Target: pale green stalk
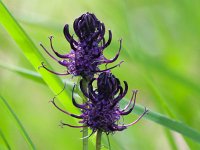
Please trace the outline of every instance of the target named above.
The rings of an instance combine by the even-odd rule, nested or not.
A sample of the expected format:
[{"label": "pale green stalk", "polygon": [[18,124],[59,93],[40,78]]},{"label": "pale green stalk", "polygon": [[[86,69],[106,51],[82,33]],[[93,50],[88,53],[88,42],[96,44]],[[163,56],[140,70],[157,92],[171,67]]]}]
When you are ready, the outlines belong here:
[{"label": "pale green stalk", "polygon": [[96,140],[96,150],[101,150],[101,141],[102,131],[100,130],[97,131]]},{"label": "pale green stalk", "polygon": [[7,110],[11,115],[13,119],[18,127],[19,130],[23,136],[29,146],[29,147],[31,150],[35,150],[36,149],[30,137],[24,127],[14,111],[12,109],[5,99],[0,95],[0,99],[3,103],[1,104],[4,105]]},{"label": "pale green stalk", "polygon": [[[83,127],[83,150],[88,150],[88,136],[87,138],[88,134],[88,127]],[[87,88],[88,82],[85,80],[83,80],[83,89],[86,90],[87,90]],[[83,101],[83,103],[85,103],[87,98],[84,96]]]},{"label": "pale green stalk", "polygon": [[[83,127],[82,134],[83,146],[83,150],[88,150],[88,127]],[[78,94],[82,99],[82,103],[84,103],[88,100],[87,99],[79,89],[80,88],[78,88],[80,84],[80,80],[83,78],[79,77],[77,81],[76,91]],[[84,79],[83,80],[83,89],[86,90],[87,90],[87,86],[88,82]]]}]

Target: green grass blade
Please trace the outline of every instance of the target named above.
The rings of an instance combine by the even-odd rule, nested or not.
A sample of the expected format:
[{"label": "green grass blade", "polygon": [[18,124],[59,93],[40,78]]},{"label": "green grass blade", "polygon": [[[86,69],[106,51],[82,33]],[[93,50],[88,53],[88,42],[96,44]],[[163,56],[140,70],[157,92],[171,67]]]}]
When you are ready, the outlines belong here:
[{"label": "green grass blade", "polygon": [[8,150],[10,150],[11,149],[8,142],[5,137],[2,131],[1,130],[0,128],[0,136],[3,140]]},{"label": "green grass blade", "polygon": [[1,98],[2,105],[4,105],[7,110],[11,115],[13,119],[14,121],[15,119],[16,126],[17,124],[19,130],[23,136],[30,148],[30,149],[34,150],[35,148],[35,147],[32,141],[24,127],[15,113],[4,98],[0,95],[0,100]]},{"label": "green grass blade", "polygon": [[[29,37],[17,22],[9,12],[0,0],[0,21],[3,26],[15,41],[21,49],[24,54],[29,61],[37,71],[41,74],[42,78],[49,86],[54,93],[58,93],[62,90],[64,85],[63,84],[61,80],[56,76],[50,73],[43,69],[38,70],[38,66],[40,66],[42,61],[45,61],[45,59]],[[64,106],[72,109],[72,104],[65,100],[68,99],[69,99],[69,93],[65,92],[63,92],[63,94],[58,97],[61,101],[61,102]]]},{"label": "green grass blade", "polygon": [[[11,65],[7,65],[6,63],[6,65],[0,62],[0,68],[5,69],[12,72],[19,74],[19,75],[28,79],[32,80],[41,84],[46,84],[42,78],[42,76],[38,73],[37,72],[26,69],[19,67]],[[65,86],[69,88],[65,89],[70,92],[72,89],[73,83],[67,80],[63,80],[63,84],[64,83],[67,85]]]},{"label": "green grass blade", "polygon": [[[145,116],[145,118],[163,126],[169,129],[177,132],[199,143],[200,143],[200,132],[188,126],[183,123],[177,121],[173,119],[171,119],[167,117],[166,116],[153,111],[150,111],[148,115]],[[144,109],[144,107],[137,105],[136,105],[133,112],[134,114],[138,114],[139,115],[143,113]],[[124,102],[127,100],[125,100],[123,101],[122,102],[122,107],[125,106],[126,102]],[[28,73],[29,71],[30,70],[22,69],[18,69],[21,70],[27,70],[24,72]],[[69,84],[70,88],[72,88],[72,84]],[[11,67],[14,68],[16,67]],[[26,77],[29,75],[25,76]],[[33,78],[28,78],[31,79]],[[18,66],[17,68],[19,68]],[[35,74],[37,74],[36,72]],[[37,79],[37,76],[36,77]]]},{"label": "green grass blade", "polygon": [[0,63],[0,67],[16,73],[20,75],[25,77],[26,78],[33,80],[36,82],[43,84],[45,83],[40,74],[36,73],[36,72],[25,69],[18,67],[5,64],[7,65],[4,65],[1,61]]},{"label": "green grass blade", "polygon": [[[177,118],[175,114],[171,111],[166,99],[164,97],[161,93],[163,92],[159,90],[161,89],[156,88],[156,85],[153,79],[154,78],[149,79],[147,79],[151,77],[150,76],[149,74],[148,78],[143,77],[146,79],[146,82],[150,88],[149,88],[154,95],[156,96],[155,103],[156,104],[158,109],[162,112],[163,112],[172,118],[177,120]],[[168,139],[171,144],[171,146],[175,148],[175,141],[173,142],[174,137],[172,135],[170,132],[166,131],[165,132],[166,134]],[[184,136],[184,139],[187,144],[190,148],[192,148],[194,144],[186,138]],[[171,136],[170,138],[170,133],[171,135]]]},{"label": "green grass blade", "polygon": [[172,133],[169,129],[166,128],[165,127],[164,132],[167,138],[172,150],[178,150],[178,148],[174,137]]},{"label": "green grass blade", "polygon": [[[171,117],[169,118],[175,118],[173,113],[170,110],[166,102],[166,100],[160,93],[158,87],[157,89],[154,83],[153,85],[153,81],[152,77],[151,80],[149,79],[150,77],[149,75],[148,78],[146,77],[143,78],[145,79],[147,84],[150,88],[149,89],[151,90],[151,94],[152,93],[156,96],[155,101],[155,103],[160,112],[161,112],[168,115],[169,116]],[[176,143],[175,139],[171,132],[167,129],[164,130],[164,131],[169,142],[171,147],[173,150],[177,150],[178,149]]]},{"label": "green grass blade", "polygon": [[[199,143],[200,143],[200,132],[188,126],[183,123],[177,121],[169,118],[164,115],[158,113],[153,111],[151,111],[148,113],[149,114],[144,116],[145,118],[157,123],[168,128],[181,134]],[[140,106],[141,105],[136,105],[133,111],[133,113],[138,114],[138,115],[143,113],[144,111],[144,107]],[[124,101],[123,104],[125,105]]]}]

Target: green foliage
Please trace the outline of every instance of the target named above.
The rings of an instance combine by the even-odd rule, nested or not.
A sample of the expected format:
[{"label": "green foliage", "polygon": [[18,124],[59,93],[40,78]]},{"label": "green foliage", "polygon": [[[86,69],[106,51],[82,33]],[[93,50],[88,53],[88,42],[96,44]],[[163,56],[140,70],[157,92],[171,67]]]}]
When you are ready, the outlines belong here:
[{"label": "green foliage", "polygon": [[[31,139],[39,149],[48,149],[56,145],[56,149],[79,149],[81,144],[79,131],[65,128],[61,131],[55,125],[60,118],[65,119],[69,122],[74,123],[73,120],[57,112],[55,108],[50,107],[46,102],[56,94],[62,90],[64,84],[61,79],[49,73],[42,69],[38,70],[38,67],[43,60],[51,68],[60,69],[42,55],[43,52],[36,47],[40,41],[45,42],[50,34],[55,35],[55,47],[62,49],[69,49],[64,41],[62,33],[62,29],[65,23],[69,23],[71,30],[73,19],[82,13],[88,11],[93,12],[105,23],[106,27],[112,29],[113,35],[113,40],[111,46],[105,51],[107,56],[112,57],[118,48],[118,38],[123,37],[123,48],[119,59],[126,60],[122,67],[113,70],[118,77],[122,80],[127,80],[129,84],[129,94],[132,89],[139,89],[137,102],[151,109],[150,113],[141,122],[121,133],[116,133],[114,137],[110,136],[111,147],[116,150],[127,149],[162,149],[180,149],[188,147],[195,150],[200,148],[199,141],[199,119],[200,115],[198,111],[200,103],[198,99],[200,98],[199,63],[199,45],[200,32],[199,28],[200,24],[199,17],[200,17],[199,2],[195,1],[161,1],[157,0],[151,1],[133,1],[129,0],[121,1],[117,0],[108,2],[104,0],[100,1],[58,1],[50,3],[46,1],[41,1],[27,2],[23,0],[17,1],[6,1],[4,2],[11,12],[7,11],[1,1],[0,2],[0,45],[1,70],[0,89],[1,93],[11,105],[13,110],[20,116],[21,120],[31,136]],[[9,126],[9,117],[2,110],[2,106],[0,106],[0,114],[3,121],[0,124],[2,130],[10,147],[14,146],[19,149],[23,149],[26,144],[19,144],[21,139],[19,134],[11,135],[11,133],[21,129]],[[78,113],[71,103],[70,92],[72,83],[71,79],[64,79],[67,84],[67,89],[58,98],[63,106],[69,111]],[[144,108],[137,105],[134,110],[134,114],[141,114]],[[8,69],[15,72],[25,77],[21,78],[5,70]],[[44,83],[50,87],[54,94],[46,90]],[[134,116],[125,119],[125,122],[131,122]],[[39,74],[34,71],[27,70],[23,68],[28,68],[32,70],[32,65]],[[174,130],[184,136],[184,140],[180,135],[175,134]],[[2,27],[3,26],[10,35],[8,35]],[[27,78],[36,82],[31,82],[25,79]],[[19,20],[15,20],[12,15]],[[20,68],[14,66],[23,66]],[[37,82],[42,84],[35,84]]]},{"label": "green foliage", "polygon": [[7,149],[10,150],[11,149],[9,144],[8,143],[8,142],[5,137],[0,128],[0,136],[4,142]]},{"label": "green foliage", "polygon": [[[17,127],[18,125],[18,128],[21,133],[28,144],[31,150],[34,150],[35,148],[35,147],[31,139],[26,131],[24,127],[15,113],[4,98],[0,95],[1,105],[5,105],[4,106],[10,114],[12,117],[13,123],[14,121]],[[10,149],[9,145],[8,144],[8,143],[3,136],[3,135],[4,134],[0,133],[2,136],[8,148]]]}]

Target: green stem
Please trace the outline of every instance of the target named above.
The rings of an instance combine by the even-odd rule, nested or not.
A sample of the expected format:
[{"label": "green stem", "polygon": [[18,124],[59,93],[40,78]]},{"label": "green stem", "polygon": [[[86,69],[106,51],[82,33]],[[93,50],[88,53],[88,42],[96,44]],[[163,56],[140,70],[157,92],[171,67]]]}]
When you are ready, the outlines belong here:
[{"label": "green stem", "polygon": [[100,150],[101,148],[101,141],[102,131],[100,130],[97,131],[96,142],[96,150]]},{"label": "green stem", "polygon": [[108,147],[109,150],[111,150],[110,139],[109,140],[109,135],[107,134]]},{"label": "green stem", "polygon": [[83,136],[82,134],[83,138],[83,150],[88,150],[88,138],[84,138],[88,136],[88,127],[83,127]]},{"label": "green stem", "polygon": [[[82,137],[83,139],[83,150],[88,150],[88,137],[87,139],[88,133],[88,127],[83,127],[83,133]],[[83,88],[86,92],[87,91],[87,87],[88,83],[87,81],[83,79]],[[81,97],[83,97],[83,103],[85,103],[87,99],[82,93]],[[80,78],[78,82],[80,83]]]}]

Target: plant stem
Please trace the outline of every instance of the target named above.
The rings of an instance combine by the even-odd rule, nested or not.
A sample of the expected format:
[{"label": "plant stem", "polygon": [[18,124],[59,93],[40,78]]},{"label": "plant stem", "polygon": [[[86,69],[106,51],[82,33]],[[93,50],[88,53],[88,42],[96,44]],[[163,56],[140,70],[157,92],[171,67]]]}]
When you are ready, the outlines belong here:
[{"label": "plant stem", "polygon": [[101,148],[101,141],[102,131],[100,130],[97,131],[96,142],[96,150],[100,150]]},{"label": "plant stem", "polygon": [[83,136],[82,134],[83,138],[83,150],[88,150],[88,138],[84,138],[88,136],[88,127],[83,127]]},{"label": "plant stem", "polygon": [[111,150],[110,140],[109,139],[109,135],[107,134],[108,147],[109,150]]},{"label": "plant stem", "polygon": [[[83,150],[88,150],[88,137],[87,139],[88,133],[88,127],[83,127],[83,136],[82,134],[83,142]],[[88,83],[87,80],[83,79],[83,87],[85,91],[87,91],[87,87]],[[87,102],[86,101],[84,101],[88,99],[84,96],[83,99],[83,103]],[[80,79],[79,82],[80,84]]]}]

